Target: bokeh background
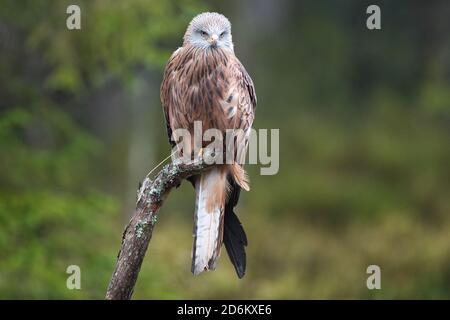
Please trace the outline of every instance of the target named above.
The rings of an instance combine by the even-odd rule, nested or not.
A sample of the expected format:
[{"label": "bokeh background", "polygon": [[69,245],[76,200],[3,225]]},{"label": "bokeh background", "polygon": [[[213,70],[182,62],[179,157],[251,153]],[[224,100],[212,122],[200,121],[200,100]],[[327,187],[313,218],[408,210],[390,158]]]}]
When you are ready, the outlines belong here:
[{"label": "bokeh background", "polygon": [[[366,27],[366,7],[374,1],[252,0],[241,1],[71,0],[0,0],[0,298],[103,299],[115,263],[123,229],[133,210],[138,182],[170,152],[159,97],[159,87],[165,62],[179,45],[188,22],[201,11],[222,11],[232,22],[236,53],[254,79],[259,102],[254,128],[280,128],[280,172],[273,176],[261,176],[257,165],[249,166],[253,190],[242,195],[238,213],[249,235],[247,276],[238,280],[224,250],[217,271],[194,277],[190,272],[194,191],[187,182],[171,194],[161,211],[135,290],[134,299],[241,298],[282,299],[450,298],[450,18],[449,1],[375,1],[381,8],[382,30],[370,32]],[[67,5],[81,5],[82,31],[66,30]],[[366,267],[374,263],[382,268],[381,290],[366,289]],[[81,266],[81,290],[66,289],[66,266],[74,264]]]}]

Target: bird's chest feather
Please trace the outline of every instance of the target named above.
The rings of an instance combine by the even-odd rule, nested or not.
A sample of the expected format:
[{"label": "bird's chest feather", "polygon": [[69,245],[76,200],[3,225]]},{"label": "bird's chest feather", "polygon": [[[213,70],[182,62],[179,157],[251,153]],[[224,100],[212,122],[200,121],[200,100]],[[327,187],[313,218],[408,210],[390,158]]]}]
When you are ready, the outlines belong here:
[{"label": "bird's chest feather", "polygon": [[194,121],[202,121],[203,129],[216,128],[222,131],[228,127],[228,105],[234,101],[232,89],[233,83],[230,71],[230,60],[227,54],[218,49],[212,49],[200,51],[186,52],[185,57],[181,56],[178,62],[174,67],[173,72],[173,79],[171,89],[176,108],[180,113],[177,117],[177,127],[192,128]]}]

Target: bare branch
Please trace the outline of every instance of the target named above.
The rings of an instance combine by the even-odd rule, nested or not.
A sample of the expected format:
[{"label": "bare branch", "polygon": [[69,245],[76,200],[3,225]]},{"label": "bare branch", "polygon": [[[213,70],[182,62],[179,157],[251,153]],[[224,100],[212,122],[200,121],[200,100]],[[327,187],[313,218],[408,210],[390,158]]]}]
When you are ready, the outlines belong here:
[{"label": "bare branch", "polygon": [[147,248],[152,236],[152,232],[157,219],[157,211],[162,205],[170,190],[174,187],[180,184],[182,180],[199,173],[209,168],[214,162],[214,154],[205,155],[188,163],[176,162],[165,165],[152,181],[148,175],[144,180],[138,192],[138,197],[135,211],[132,218],[123,232],[121,248],[118,254],[118,258],[115,269],[109,284],[106,295],[106,299],[111,300],[119,299],[126,300],[131,298],[134,288]]}]

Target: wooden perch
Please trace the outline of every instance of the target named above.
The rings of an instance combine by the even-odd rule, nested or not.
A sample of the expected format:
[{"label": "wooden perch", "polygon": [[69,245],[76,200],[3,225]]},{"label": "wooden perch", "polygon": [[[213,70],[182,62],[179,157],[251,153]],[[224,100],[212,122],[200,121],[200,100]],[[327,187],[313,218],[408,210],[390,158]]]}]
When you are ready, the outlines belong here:
[{"label": "wooden perch", "polygon": [[128,300],[131,298],[134,288],[147,248],[152,236],[152,232],[157,219],[157,211],[162,205],[164,200],[172,188],[177,186],[185,179],[207,169],[214,163],[215,155],[211,152],[208,156],[206,152],[201,157],[192,161],[187,163],[177,162],[171,163],[163,167],[163,168],[152,181],[148,174],[139,188],[135,212],[123,233],[121,248],[118,254],[118,258],[115,269],[109,284],[106,295],[106,299],[111,300],[121,299],[122,300]]}]

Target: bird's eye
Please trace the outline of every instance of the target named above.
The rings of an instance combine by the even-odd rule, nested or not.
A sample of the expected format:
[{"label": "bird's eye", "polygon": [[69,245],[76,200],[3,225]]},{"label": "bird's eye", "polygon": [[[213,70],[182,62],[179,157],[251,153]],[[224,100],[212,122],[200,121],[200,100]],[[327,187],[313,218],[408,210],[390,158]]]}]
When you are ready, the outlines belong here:
[{"label": "bird's eye", "polygon": [[223,38],[225,36],[226,32],[225,30],[224,33],[223,31],[220,35],[220,38]]},{"label": "bird's eye", "polygon": [[203,37],[206,37],[208,35],[206,31],[201,30],[200,33]]}]

